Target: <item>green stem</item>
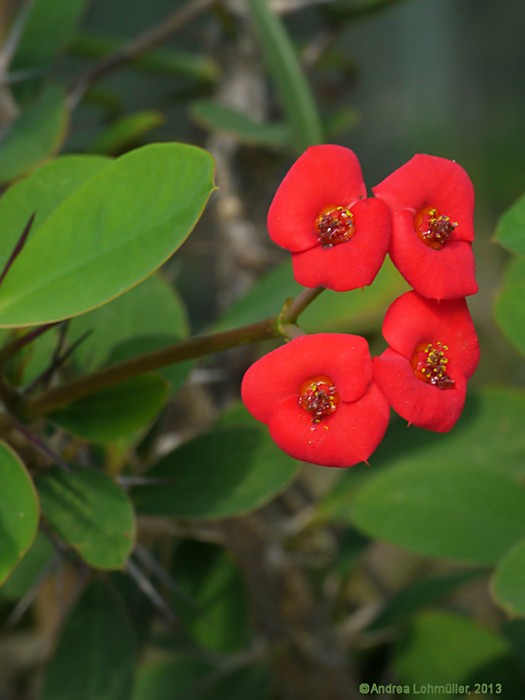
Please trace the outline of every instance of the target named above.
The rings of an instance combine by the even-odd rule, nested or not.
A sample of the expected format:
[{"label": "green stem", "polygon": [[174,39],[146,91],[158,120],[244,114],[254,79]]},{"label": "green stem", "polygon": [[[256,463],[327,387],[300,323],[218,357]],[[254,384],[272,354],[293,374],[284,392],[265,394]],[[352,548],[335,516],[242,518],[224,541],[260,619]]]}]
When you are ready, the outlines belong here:
[{"label": "green stem", "polygon": [[103,368],[90,374],[80,377],[48,390],[39,395],[21,401],[17,407],[17,415],[22,418],[30,419],[47,414],[67,404],[142,374],[187,360],[268,339],[282,337],[276,318],[272,317],[256,323],[228,331],[192,338],[164,348],[137,356]]}]

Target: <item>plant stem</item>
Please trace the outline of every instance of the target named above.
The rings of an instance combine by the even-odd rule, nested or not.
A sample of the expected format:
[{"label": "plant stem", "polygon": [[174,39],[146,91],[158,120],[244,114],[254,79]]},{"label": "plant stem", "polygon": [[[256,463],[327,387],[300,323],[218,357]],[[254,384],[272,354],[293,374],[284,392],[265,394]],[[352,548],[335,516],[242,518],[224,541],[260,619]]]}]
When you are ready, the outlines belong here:
[{"label": "plant stem", "polygon": [[80,377],[48,390],[39,395],[20,400],[16,414],[21,418],[30,419],[47,414],[67,404],[142,374],[187,360],[268,339],[282,337],[276,317],[272,317],[256,323],[232,330],[204,336],[198,336],[158,350],[143,354],[103,368],[90,374]]}]

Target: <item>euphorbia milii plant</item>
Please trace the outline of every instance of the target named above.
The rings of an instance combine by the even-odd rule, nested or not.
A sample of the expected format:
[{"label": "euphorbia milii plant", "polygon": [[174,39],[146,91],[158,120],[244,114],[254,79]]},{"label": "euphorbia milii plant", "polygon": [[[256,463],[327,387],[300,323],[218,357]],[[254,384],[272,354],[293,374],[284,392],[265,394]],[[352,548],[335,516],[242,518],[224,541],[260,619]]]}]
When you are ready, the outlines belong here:
[{"label": "euphorbia milii plant", "polygon": [[389,247],[391,229],[390,214],[387,206],[378,199],[368,198],[359,162],[354,152],[347,148],[335,145],[320,145],[309,148],[293,165],[278,188],[268,212],[268,229],[270,237],[274,242],[291,252],[295,280],[306,287],[322,286],[337,291],[345,291],[370,285],[379,271]]}]

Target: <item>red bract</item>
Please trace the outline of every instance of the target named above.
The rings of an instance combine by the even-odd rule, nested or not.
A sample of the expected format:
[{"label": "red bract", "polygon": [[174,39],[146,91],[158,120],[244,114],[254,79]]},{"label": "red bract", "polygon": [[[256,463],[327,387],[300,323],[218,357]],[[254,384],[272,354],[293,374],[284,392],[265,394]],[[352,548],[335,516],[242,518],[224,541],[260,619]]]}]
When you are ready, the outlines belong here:
[{"label": "red bract", "polygon": [[281,449],[296,459],[332,467],[348,467],[367,460],[383,438],[389,419],[389,407],[387,401],[372,380],[372,364],[367,341],[356,335],[322,333],[299,337],[264,356],[250,367],[243,378],[241,393],[245,405],[256,419],[268,425],[271,436]]},{"label": "red bract", "polygon": [[413,288],[425,297],[436,299],[450,299],[462,297],[476,293],[478,288],[475,278],[474,258],[471,244],[474,239],[473,217],[474,209],[474,189],[471,181],[462,167],[453,161],[429,155],[417,155],[372,189],[375,195],[386,203],[392,211],[392,238],[389,252],[395,265]]},{"label": "red bract", "polygon": [[474,372],[479,362],[479,344],[471,317],[464,299],[440,301],[425,299],[412,290],[395,300],[386,313],[383,325],[383,335],[389,346],[381,356],[374,358],[374,379],[395,411],[410,423],[420,427],[439,432],[447,432],[454,426],[461,413],[465,402],[467,381]]},{"label": "red bract", "polygon": [[323,286],[338,291],[346,291],[371,284],[383,262],[389,246],[391,229],[390,214],[384,203],[376,199],[368,199],[358,159],[351,150],[337,145],[320,145],[309,148],[295,163],[285,177],[277,191],[268,212],[268,232],[273,241],[291,252],[295,280],[307,287]]}]

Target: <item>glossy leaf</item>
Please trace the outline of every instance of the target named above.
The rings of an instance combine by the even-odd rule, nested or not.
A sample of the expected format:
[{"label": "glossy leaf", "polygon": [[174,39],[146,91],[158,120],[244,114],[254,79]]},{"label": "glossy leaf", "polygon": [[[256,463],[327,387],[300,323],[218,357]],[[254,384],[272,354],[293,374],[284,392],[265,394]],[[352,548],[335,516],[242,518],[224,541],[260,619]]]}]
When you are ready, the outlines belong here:
[{"label": "glossy leaf", "polygon": [[521,540],[505,555],[499,563],[493,576],[491,588],[496,601],[508,614],[525,617],[525,540]]},{"label": "glossy leaf", "polygon": [[[519,697],[520,680],[512,659],[510,647],[503,637],[465,617],[445,612],[429,611],[419,615],[410,626],[405,636],[396,646],[393,664],[400,683],[408,683],[413,694],[408,696],[427,700],[436,696],[428,686],[440,684],[471,683],[471,690],[474,695],[474,683],[491,683],[494,689],[497,683],[503,684],[500,693],[494,692],[494,697],[499,696]],[[453,691],[440,697],[452,698],[458,695]],[[414,685],[419,692],[414,693]]]},{"label": "glossy leaf", "polygon": [[525,194],[503,214],[499,220],[494,239],[509,251],[521,255],[525,255]]},{"label": "glossy leaf", "polygon": [[36,493],[31,479],[23,464],[17,455],[7,444],[0,441],[0,584],[4,582],[25,554],[32,544],[37,532],[39,515],[39,508]]},{"label": "glossy leaf", "polygon": [[370,536],[388,541],[428,556],[442,557],[471,563],[486,564],[494,563],[516,542],[521,538],[525,528],[525,490],[507,475],[488,468],[464,469],[461,462],[465,453],[461,452],[453,462],[424,462],[413,460],[385,470],[361,489],[354,502],[352,519],[357,526]]},{"label": "glossy leaf", "polygon": [[78,348],[74,356],[76,365],[84,371],[107,363],[115,347],[137,338],[156,337],[169,335],[173,341],[185,338],[189,331],[187,315],[181,300],[174,289],[162,276],[157,274],[150,277],[142,283],[121,296],[91,312],[72,319],[68,333],[69,341],[74,342],[86,333],[90,334]]},{"label": "glossy leaf", "polygon": [[[510,261],[505,271],[503,285],[496,299],[494,311],[496,321],[506,337],[517,351],[525,356],[525,325],[522,320],[525,316],[525,257],[519,257]],[[525,224],[525,213],[524,215],[524,226]]]},{"label": "glossy leaf", "polygon": [[11,186],[0,198],[0,264],[3,269],[30,217],[35,213],[35,220],[30,235],[49,218],[61,203],[92,177],[102,170],[113,161],[101,156],[63,156],[47,163],[34,170],[29,176]]},{"label": "glossy leaf", "polygon": [[152,485],[134,488],[132,495],[139,514],[206,519],[219,519],[243,514],[255,510],[289,485],[298,472],[298,463],[283,453],[277,448],[263,429],[257,428],[234,428],[219,430],[201,436],[185,444],[165,457],[146,474],[152,479]]},{"label": "glossy leaf", "polygon": [[[408,289],[406,284],[390,261],[386,260],[372,285],[365,288],[342,293],[325,290],[300,316],[298,323],[306,332],[337,331],[349,330],[353,333],[362,333],[378,327],[384,315],[385,309],[395,298]],[[226,312],[214,328],[222,330],[269,317],[279,313],[287,298],[295,298],[304,288],[294,281],[290,260],[273,269],[256,283],[249,291]]]},{"label": "glossy leaf", "polygon": [[50,414],[50,418],[70,432],[85,439],[95,442],[106,442],[118,439],[150,424],[158,415],[167,401],[169,390],[168,382],[157,374],[149,373],[134,378],[76,401]]},{"label": "glossy leaf", "polygon": [[162,113],[153,111],[141,111],[126,116],[114,123],[99,134],[92,145],[91,150],[96,153],[109,154],[119,154],[129,147],[130,145],[135,144],[145,135],[159,126],[164,122],[164,116]]},{"label": "glossy leaf", "polygon": [[51,86],[40,96],[38,100],[28,106],[11,126],[0,146],[0,183],[7,183],[25,174],[50,157],[59,149],[65,137],[68,118],[63,90],[55,86]]},{"label": "glossy leaf", "polygon": [[281,21],[272,11],[267,0],[248,0],[247,4],[272,78],[284,109],[291,132],[292,143],[296,151],[301,152],[309,146],[323,142],[323,132],[319,115],[311,92],[290,39]]},{"label": "glossy leaf", "polygon": [[279,124],[261,123],[232,108],[210,99],[211,100],[201,100],[194,102],[191,108],[191,115],[198,124],[206,129],[234,134],[241,143],[269,146],[276,146],[281,147],[289,142],[290,136],[289,130],[285,124]]},{"label": "glossy leaf", "polygon": [[135,656],[135,642],[131,622],[116,592],[97,580],[84,594],[65,622],[57,648],[45,675],[42,700],[126,700],[131,697]]},{"label": "glossy leaf", "polygon": [[0,326],[23,326],[55,321],[74,316],[106,303],[142,281],[167,260],[186,239],[198,219],[213,188],[213,161],[207,153],[193,146],[167,143],[147,146],[129,153],[114,161],[76,191],[40,226],[37,221],[23,252],[12,267],[0,290]]},{"label": "glossy leaf", "polygon": [[135,535],[135,523],[133,510],[127,494],[106,475],[94,470],[78,468],[70,473],[55,467],[39,477],[36,482],[45,519],[62,540],[74,549],[86,563],[96,568],[108,570],[121,568],[125,565],[134,543]]}]

